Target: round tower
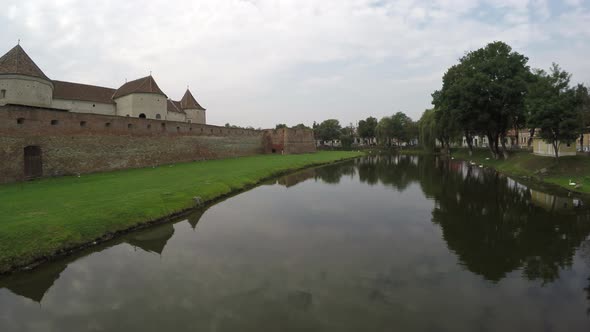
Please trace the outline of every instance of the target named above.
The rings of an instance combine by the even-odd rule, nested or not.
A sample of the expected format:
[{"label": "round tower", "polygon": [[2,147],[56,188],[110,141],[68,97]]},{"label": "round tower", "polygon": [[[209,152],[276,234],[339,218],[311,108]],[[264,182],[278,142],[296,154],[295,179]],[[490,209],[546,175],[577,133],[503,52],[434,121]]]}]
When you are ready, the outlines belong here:
[{"label": "round tower", "polygon": [[20,45],[17,45],[0,58],[0,106],[10,104],[43,107],[51,107],[54,86],[52,82],[32,60]]}]

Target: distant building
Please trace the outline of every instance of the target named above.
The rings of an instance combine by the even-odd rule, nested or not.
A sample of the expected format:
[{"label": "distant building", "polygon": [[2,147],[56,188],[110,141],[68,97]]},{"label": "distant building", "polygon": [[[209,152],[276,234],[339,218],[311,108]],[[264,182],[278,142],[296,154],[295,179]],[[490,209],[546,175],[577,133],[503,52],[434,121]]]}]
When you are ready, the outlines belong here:
[{"label": "distant building", "polygon": [[[555,151],[553,145],[549,143],[538,137],[534,137],[532,145],[533,145],[533,154],[541,156],[546,156],[555,157]],[[573,141],[572,143],[560,143],[558,146],[559,152],[559,156],[576,156],[576,145]]]},{"label": "distant building", "polygon": [[197,101],[188,88],[179,102],[169,99],[159,86],[151,75],[128,82],[116,89],[70,82],[52,80],[45,75],[41,69],[37,66],[20,45],[17,45],[0,58],[0,106],[11,104],[65,110],[72,112],[122,116],[138,118],[157,119],[202,124],[206,123],[206,110]]}]

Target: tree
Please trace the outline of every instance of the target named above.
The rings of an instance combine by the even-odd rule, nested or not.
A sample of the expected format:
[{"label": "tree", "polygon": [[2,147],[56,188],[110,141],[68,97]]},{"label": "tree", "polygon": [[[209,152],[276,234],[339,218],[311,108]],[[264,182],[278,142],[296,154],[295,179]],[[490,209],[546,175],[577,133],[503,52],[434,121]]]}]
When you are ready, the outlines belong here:
[{"label": "tree", "polygon": [[276,124],[275,129],[277,129],[288,128],[286,124]]},{"label": "tree", "polygon": [[380,119],[376,127],[376,136],[380,144],[386,146],[391,147],[391,141],[393,137],[393,125],[392,118],[387,116]]},{"label": "tree", "polygon": [[502,42],[493,42],[482,48],[468,53],[460,59],[460,63],[448,69],[443,78],[443,88],[437,92],[437,98],[433,102],[435,106],[443,112],[440,116],[457,126],[465,137],[471,153],[473,135],[482,134],[487,136],[491,153],[496,160],[502,155],[507,158],[505,142],[507,130],[520,127],[524,124],[524,100],[527,90],[527,85],[530,80],[530,70],[527,64],[528,58],[512,50],[510,46]]},{"label": "tree", "polygon": [[378,120],[373,117],[369,117],[365,120],[360,120],[358,124],[358,129],[357,129],[359,137],[366,141],[367,140],[376,137],[376,129],[378,124]]},{"label": "tree", "polygon": [[579,117],[579,122],[582,127],[580,135],[580,149],[582,149],[584,145],[584,133],[590,132],[590,94],[588,88],[579,83],[575,89],[576,98],[576,102],[578,106],[577,110]]},{"label": "tree", "polygon": [[323,141],[339,139],[341,132],[341,126],[338,120],[334,119],[328,119],[319,124],[315,130],[319,139]]},{"label": "tree", "polygon": [[301,123],[299,124],[298,124],[292,127],[292,129],[311,129],[305,125],[306,124]]},{"label": "tree", "polygon": [[391,120],[392,132],[392,136],[397,142],[399,145],[403,142],[408,142],[416,136],[411,137],[414,133],[413,126],[413,122],[404,112],[398,112],[392,116]]},{"label": "tree", "polygon": [[435,109],[426,109],[423,113],[418,123],[419,135],[419,141],[423,148],[428,151],[434,151],[436,147],[436,128]]},{"label": "tree", "polygon": [[354,143],[355,129],[352,123],[350,123],[350,125],[341,129],[341,134],[339,139],[340,139],[342,146],[345,149],[350,149],[352,146],[353,141]]},{"label": "tree", "polygon": [[529,126],[537,128],[539,137],[548,143],[552,144],[556,160],[559,158],[559,148],[562,143],[573,143],[581,132],[581,125],[579,122],[579,115],[577,111],[580,101],[576,96],[576,90],[569,86],[571,75],[554,63],[549,73],[542,70],[536,70],[534,74],[534,81],[530,84],[528,96],[525,103]]}]

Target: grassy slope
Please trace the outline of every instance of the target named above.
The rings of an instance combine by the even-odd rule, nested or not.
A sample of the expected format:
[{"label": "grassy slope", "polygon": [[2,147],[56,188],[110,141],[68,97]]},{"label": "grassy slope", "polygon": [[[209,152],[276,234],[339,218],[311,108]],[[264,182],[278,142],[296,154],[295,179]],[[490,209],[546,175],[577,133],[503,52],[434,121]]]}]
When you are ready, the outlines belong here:
[{"label": "grassy slope", "polygon": [[[459,150],[452,153],[454,157],[465,160],[471,160],[477,163],[493,167],[501,172],[512,175],[534,177],[545,182],[555,184],[573,191],[585,193],[590,193],[590,157],[582,156],[560,157],[557,164],[554,158],[536,156],[529,152],[513,152],[508,160],[485,160],[491,156],[488,150],[475,150],[473,156],[469,156],[467,150]],[[569,179],[583,187],[576,189],[569,185]],[[540,174],[539,171],[544,168],[547,170],[547,174]]]},{"label": "grassy slope", "polygon": [[93,240],[110,232],[120,231],[150,220],[156,219],[193,206],[193,197],[199,196],[206,201],[254,184],[264,178],[283,172],[316,164],[325,163],[361,155],[355,152],[321,152],[313,154],[293,155],[265,155],[241,158],[178,164],[167,166],[84,175],[80,177],[64,177],[0,186],[0,272],[8,270],[11,266],[24,264],[63,248],[76,246]]}]

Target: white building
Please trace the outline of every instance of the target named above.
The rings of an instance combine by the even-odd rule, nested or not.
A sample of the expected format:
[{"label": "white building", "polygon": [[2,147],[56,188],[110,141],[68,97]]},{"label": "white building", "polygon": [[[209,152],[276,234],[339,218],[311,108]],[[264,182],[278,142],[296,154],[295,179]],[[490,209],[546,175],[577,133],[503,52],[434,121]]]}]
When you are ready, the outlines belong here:
[{"label": "white building", "polygon": [[11,104],[57,109],[80,113],[90,113],[134,117],[206,124],[206,111],[196,100],[188,88],[180,101],[171,100],[161,90],[151,75],[135,80],[127,82],[117,89],[49,79],[27,54],[21,46],[17,45],[0,58],[0,106]]}]

